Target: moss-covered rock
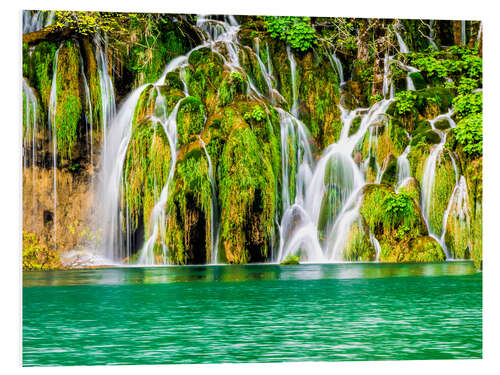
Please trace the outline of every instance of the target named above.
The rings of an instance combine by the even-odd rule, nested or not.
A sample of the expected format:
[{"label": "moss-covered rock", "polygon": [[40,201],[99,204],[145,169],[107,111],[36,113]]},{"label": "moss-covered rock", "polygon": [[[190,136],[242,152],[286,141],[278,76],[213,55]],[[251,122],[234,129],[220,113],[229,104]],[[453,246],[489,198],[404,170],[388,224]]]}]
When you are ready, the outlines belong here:
[{"label": "moss-covered rock", "polygon": [[203,128],[205,120],[205,111],[204,106],[200,100],[194,97],[187,97],[181,101],[178,109],[177,118],[178,146],[180,147],[196,138],[196,136],[200,134]]},{"label": "moss-covered rock", "polygon": [[408,74],[410,75],[409,76],[412,81],[414,85],[416,90],[426,89],[427,84],[425,80],[420,72],[412,72]]},{"label": "moss-covered rock", "polygon": [[346,244],[345,248],[343,252],[343,260],[348,261],[374,261],[376,258],[376,250],[371,242],[368,234],[366,228],[362,227],[361,220],[357,220],[351,227],[349,233],[347,237]]},{"label": "moss-covered rock", "polygon": [[23,252],[22,263],[23,271],[48,270],[58,269],[62,268],[61,261],[58,253],[52,249],[50,249],[40,244],[40,240],[36,234],[23,231]]},{"label": "moss-covered rock", "polygon": [[167,218],[165,235],[170,261],[175,264],[201,264],[210,263],[212,254],[211,239],[212,192],[208,167],[208,160],[203,150],[199,140],[198,140],[184,146],[180,151],[167,205]]},{"label": "moss-covered rock", "polygon": [[363,192],[363,198],[360,210],[360,215],[366,222],[371,233],[373,233],[379,242],[381,249],[379,260],[383,262],[403,262],[412,261],[418,257],[419,248],[414,248],[411,242],[415,239],[428,234],[425,224],[418,205],[411,195],[403,191],[396,194],[392,188],[384,185],[369,184],[364,187]]},{"label": "moss-covered rock", "polygon": [[391,154],[387,156],[382,165],[382,169],[381,184],[393,186],[397,183],[397,159]]},{"label": "moss-covered rock", "polygon": [[219,198],[221,203],[221,249],[230,263],[243,263],[264,261],[269,255],[270,240],[274,229],[274,217],[276,208],[275,185],[275,178],[270,160],[264,158],[258,139],[248,126],[240,123],[234,127],[224,147],[218,171]]},{"label": "moss-covered rock", "polygon": [[78,138],[79,132],[78,126],[82,115],[82,106],[80,88],[80,55],[78,47],[75,43],[70,41],[63,43],[59,50],[57,66],[56,90],[57,100],[55,115],[55,125],[57,137],[57,144],[58,152],[62,159],[71,159]]},{"label": "moss-covered rock", "polygon": [[[438,157],[433,185],[428,199],[425,197],[423,204],[427,206],[429,230],[437,235],[441,235],[443,228],[443,217],[449,202],[450,197],[454,188],[456,179],[452,161],[449,152],[445,149]],[[421,184],[422,186],[422,180],[419,180]]]},{"label": "moss-covered rock", "polygon": [[434,123],[435,128],[439,129],[440,130],[446,130],[450,128],[451,126],[449,121],[447,118],[443,118],[438,120]]},{"label": "moss-covered rock", "polygon": [[446,258],[444,253],[440,245],[434,238],[427,236],[420,236],[410,240],[407,247],[392,248],[386,243],[384,241],[381,245],[381,257],[384,261],[391,262],[405,263],[422,262],[437,262],[444,261]]},{"label": "moss-covered rock", "polygon": [[[167,181],[171,160],[170,146],[162,125],[158,122],[144,119],[135,126],[130,139],[123,169],[122,204],[124,216],[122,223],[128,223],[130,229],[134,232],[139,228],[143,228],[145,236],[149,236],[149,223],[151,212]],[[145,239],[138,238],[139,243]]]},{"label": "moss-covered rock", "polygon": [[420,193],[421,191],[419,182],[415,179],[415,178],[411,177],[399,188],[399,192],[403,192],[410,196],[417,204],[420,200]]}]

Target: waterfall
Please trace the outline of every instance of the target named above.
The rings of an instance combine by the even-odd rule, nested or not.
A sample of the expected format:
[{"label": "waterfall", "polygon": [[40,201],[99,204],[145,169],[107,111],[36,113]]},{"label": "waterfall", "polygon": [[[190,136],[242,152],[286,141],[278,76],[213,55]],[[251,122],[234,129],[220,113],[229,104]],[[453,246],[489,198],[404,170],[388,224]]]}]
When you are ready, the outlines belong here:
[{"label": "waterfall", "polygon": [[398,31],[394,30],[395,35],[396,33],[397,40],[399,45],[400,53],[408,53],[410,52],[402,37],[401,36]]},{"label": "waterfall", "polygon": [[435,30],[434,28],[435,20],[430,20],[429,31],[429,38],[428,36],[429,43],[433,49],[437,50],[438,48],[435,42]]},{"label": "waterfall", "polygon": [[291,72],[292,90],[292,106],[290,112],[294,117],[298,117],[298,100],[296,82],[296,63],[293,54],[289,45],[287,44],[286,50],[290,65]]},{"label": "waterfall", "polygon": [[466,22],[467,21],[463,20],[461,22],[461,42],[462,46],[465,46],[467,42],[466,33]]},{"label": "waterfall", "polygon": [[[145,243],[140,253],[138,264],[155,264],[153,249],[158,239],[165,231],[165,218],[166,220],[165,207],[167,202],[170,184],[173,178],[175,170],[177,155],[177,113],[181,100],[179,100],[171,113],[166,120],[156,118],[162,125],[168,140],[171,154],[171,164],[167,181],[161,192],[158,200],[154,206],[151,214],[150,223],[150,228],[152,224],[151,234]],[[163,253],[163,263],[166,263],[167,252],[165,243],[162,237],[161,242]]]},{"label": "waterfall", "polygon": [[[96,44],[96,58],[98,70],[100,91],[101,93],[101,122],[103,135],[102,154],[107,156],[108,138],[107,134],[112,120],[116,114],[116,108],[113,84],[109,75],[107,62],[102,49],[97,42]],[[102,162],[105,163],[105,158]]]},{"label": "waterfall", "polygon": [[[26,79],[23,77],[23,92],[25,100],[24,107],[25,126],[26,126],[24,138],[24,143],[23,156],[26,168],[27,167],[27,163],[30,157],[31,156],[32,167],[33,171],[33,182],[34,182],[36,159],[36,139],[38,128],[38,120],[37,101],[33,89],[29,85]],[[31,137],[31,155],[29,153],[28,146],[29,146],[28,142]]]},{"label": "waterfall", "polygon": [[48,123],[51,130],[52,145],[53,177],[53,189],[54,211],[54,250],[57,250],[57,141],[56,124],[57,102],[57,69],[58,63],[59,47],[55,54],[53,64],[53,74],[49,101],[48,116]]},{"label": "waterfall", "polygon": [[343,86],[345,82],[344,77],[344,75],[342,65],[335,53],[335,51],[331,52],[328,48],[326,51],[331,64],[334,69],[337,72],[339,79],[340,86]]},{"label": "waterfall", "polygon": [[213,172],[213,168],[210,156],[206,148],[206,145],[200,135],[199,139],[207,159],[209,175],[212,193],[211,208],[211,253],[212,251],[211,262],[213,264],[218,264],[218,253],[219,227],[219,213],[217,201],[217,195],[215,183],[215,177]]},{"label": "waterfall", "polygon": [[369,235],[370,240],[376,251],[376,259],[374,259],[378,262],[380,258],[381,248],[379,241],[376,238],[371,232]]},{"label": "waterfall", "polygon": [[86,135],[88,144],[90,148],[91,183],[91,190],[93,190],[94,180],[94,173],[93,150],[93,116],[92,105],[90,96],[90,92],[87,79],[84,70],[84,63],[79,48],[80,68],[80,73],[83,79],[87,109],[85,117],[86,127]]},{"label": "waterfall", "polygon": [[403,153],[397,158],[397,182],[396,187],[397,185],[396,192],[401,187],[405,185],[407,180],[411,177],[410,170],[410,165],[407,157],[410,151],[411,146],[409,144],[405,149]]},{"label": "waterfall", "polygon": [[53,24],[54,20],[55,12],[53,11],[37,11],[23,10],[23,34],[39,31],[43,28]]},{"label": "waterfall", "polygon": [[[380,115],[384,114],[392,100],[381,100],[372,106],[369,110],[359,109],[349,112],[343,110],[343,127],[340,139],[326,148],[313,170],[312,176],[307,178],[304,182],[304,196],[297,195],[294,204],[290,205],[284,212],[280,228],[280,247],[277,261],[281,262],[288,254],[299,254],[303,261],[336,261],[341,260],[342,252],[345,246],[345,240],[353,223],[359,216],[359,209],[361,202],[361,189],[365,183],[363,175],[351,156],[354,149],[363,138],[370,126],[380,119]],[[362,116],[360,128],[350,137],[345,129],[350,127],[352,119],[356,115]],[[282,159],[288,160],[287,148],[282,138]],[[327,215],[327,220],[320,220],[322,213]],[[283,181],[294,177],[284,175]],[[329,197],[330,192],[335,192],[335,198]],[[300,180],[298,172],[295,181]]]},{"label": "waterfall", "polygon": [[456,184],[450,197],[448,205],[446,210],[443,216],[443,230],[442,234],[440,238],[440,242],[446,247],[445,238],[446,235],[448,218],[452,208],[458,216],[460,222],[469,225],[470,221],[468,203],[468,199],[467,186],[465,177],[461,175],[459,180]]},{"label": "waterfall", "polygon": [[[449,259],[450,255],[446,247],[439,234],[433,232],[433,229],[430,224],[429,217],[432,210],[434,209],[432,205],[432,194],[434,190],[436,169],[445,147],[446,139],[446,132],[436,129],[434,125],[436,121],[445,118],[448,120],[453,129],[455,126],[455,122],[450,118],[453,114],[453,110],[451,110],[446,114],[437,116],[436,118],[430,121],[432,129],[440,134],[441,140],[438,145],[434,146],[426,160],[424,168],[424,172],[422,180],[421,199],[421,206],[422,214],[426,223],[430,236],[434,238],[439,242]],[[457,178],[457,168],[454,160],[450,153],[450,155],[453,165],[456,178]],[[443,234],[445,230],[443,227]]]}]

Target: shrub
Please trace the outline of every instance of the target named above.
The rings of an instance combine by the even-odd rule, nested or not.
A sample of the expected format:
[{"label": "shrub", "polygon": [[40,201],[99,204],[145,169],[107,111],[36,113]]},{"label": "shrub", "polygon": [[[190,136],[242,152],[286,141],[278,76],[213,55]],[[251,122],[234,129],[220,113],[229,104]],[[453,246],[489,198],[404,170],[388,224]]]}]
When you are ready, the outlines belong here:
[{"label": "shrub", "polygon": [[295,255],[290,254],[279,264],[284,265],[296,265],[300,264],[299,261],[299,257]]},{"label": "shrub", "polygon": [[473,155],[482,155],[482,114],[477,112],[476,114],[472,114],[465,118],[460,121],[457,125],[455,131],[457,141],[464,146],[463,150],[466,154]]},{"label": "shrub", "polygon": [[312,47],[312,46],[317,44],[317,38],[315,30],[309,23],[310,19],[309,17],[291,17],[267,16],[265,19],[265,23],[267,30],[273,38],[284,40],[293,48],[302,51],[306,51]]}]

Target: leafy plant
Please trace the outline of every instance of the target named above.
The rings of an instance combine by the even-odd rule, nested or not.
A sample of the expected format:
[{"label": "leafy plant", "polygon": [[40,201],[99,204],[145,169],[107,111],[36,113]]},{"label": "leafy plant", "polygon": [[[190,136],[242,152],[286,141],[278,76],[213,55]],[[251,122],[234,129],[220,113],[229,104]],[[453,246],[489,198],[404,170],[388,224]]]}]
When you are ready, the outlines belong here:
[{"label": "leafy plant", "polygon": [[285,17],[273,16],[264,17],[267,30],[273,38],[277,38],[281,40],[285,40],[293,48],[302,51],[306,51],[317,44],[317,36],[313,27],[311,26],[309,17],[293,17],[287,16]]},{"label": "leafy plant", "polygon": [[260,106],[256,105],[253,108],[252,112],[248,112],[244,114],[244,119],[248,121],[250,121],[250,119],[254,119],[254,120],[259,122],[263,120],[265,118],[266,114],[265,112]]},{"label": "leafy plant", "polygon": [[482,155],[482,142],[483,138],[482,131],[482,114],[480,113],[470,115],[459,122],[456,127],[455,132],[456,137],[459,143],[463,145],[463,151],[470,155]]},{"label": "leafy plant", "polygon": [[298,265],[299,263],[299,257],[295,255],[291,254],[290,254],[279,264],[284,265]]},{"label": "leafy plant", "polygon": [[411,111],[415,104],[417,99],[417,96],[414,91],[403,91],[396,94],[396,109],[399,114],[404,114]]}]

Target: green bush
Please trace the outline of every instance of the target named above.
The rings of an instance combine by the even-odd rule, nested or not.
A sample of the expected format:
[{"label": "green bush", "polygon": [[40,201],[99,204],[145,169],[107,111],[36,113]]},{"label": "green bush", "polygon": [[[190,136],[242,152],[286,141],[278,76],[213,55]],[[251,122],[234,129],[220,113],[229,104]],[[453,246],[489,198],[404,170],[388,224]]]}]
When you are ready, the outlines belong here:
[{"label": "green bush", "polygon": [[277,38],[281,40],[285,40],[293,48],[302,51],[306,51],[317,44],[317,36],[315,30],[309,23],[310,19],[309,17],[291,17],[268,16],[264,17],[267,30],[273,38]]},{"label": "green bush", "polygon": [[290,254],[279,264],[284,265],[296,265],[300,264],[299,261],[299,257],[295,255]]},{"label": "green bush", "polygon": [[477,114],[472,114],[465,118],[460,121],[457,125],[455,131],[456,138],[458,142],[464,146],[463,150],[466,154],[473,155],[482,155],[482,142],[483,138],[482,133],[482,113],[475,113]]},{"label": "green bush", "polygon": [[414,106],[416,102],[417,96],[414,91],[403,91],[396,94],[396,109],[399,114],[404,114],[411,111],[411,110]]}]

